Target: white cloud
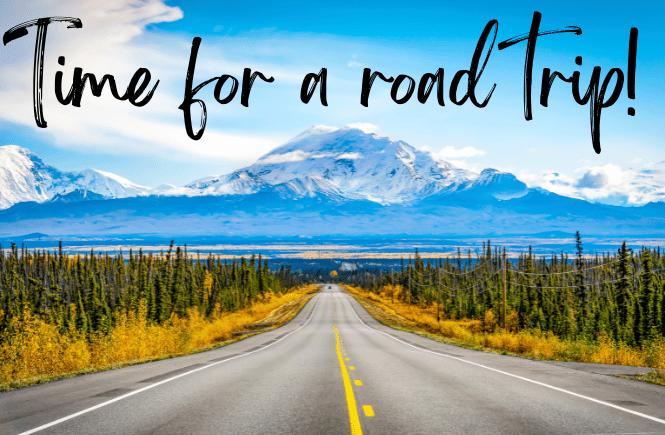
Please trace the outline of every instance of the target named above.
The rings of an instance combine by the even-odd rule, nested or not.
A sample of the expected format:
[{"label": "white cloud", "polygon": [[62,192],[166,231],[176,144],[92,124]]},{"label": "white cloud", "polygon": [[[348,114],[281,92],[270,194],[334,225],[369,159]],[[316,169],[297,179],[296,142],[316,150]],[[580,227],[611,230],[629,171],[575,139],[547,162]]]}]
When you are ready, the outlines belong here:
[{"label": "white cloud", "polygon": [[301,150],[296,150],[281,154],[272,154],[265,157],[258,161],[257,163],[264,164],[278,164],[292,162],[299,162],[308,159],[316,159],[333,157],[336,160],[340,160],[344,159],[349,160],[354,160],[364,158],[361,154],[356,152],[350,153],[341,153],[337,155],[333,153],[321,153],[313,154],[309,152]]},{"label": "white cloud", "polygon": [[356,61],[357,55],[352,55],[353,60],[348,62],[347,66],[350,67],[354,68],[357,67],[361,67],[366,66],[362,63],[360,63]]},{"label": "white cloud", "polygon": [[452,159],[445,161],[459,168],[468,170],[474,172],[478,173],[482,169],[479,169],[477,165],[473,165],[469,164],[466,160],[460,159]]},{"label": "white cloud", "polygon": [[443,159],[450,158],[460,158],[478,156],[486,154],[484,151],[476,149],[476,148],[469,146],[463,148],[457,149],[452,146],[448,146],[437,152],[432,152],[435,156]]},{"label": "white cloud", "polygon": [[597,169],[593,169],[584,173],[582,177],[576,182],[576,187],[585,188],[596,189],[600,189],[604,187],[609,184],[609,176],[602,170]]},{"label": "white cloud", "polygon": [[281,154],[273,154],[261,159],[258,163],[267,164],[278,164],[288,162],[297,162],[302,161],[310,157],[310,153],[302,150],[298,150],[294,151]]},{"label": "white cloud", "polygon": [[589,201],[615,205],[640,205],[655,201],[665,201],[665,163],[661,162],[657,164],[649,164],[640,169],[624,169],[616,165],[610,164],[602,166],[583,167],[574,171],[576,176],[572,177],[560,173],[548,172],[536,175],[523,172],[519,174],[519,178],[531,187],[539,187],[561,195],[589,200]]},{"label": "white cloud", "polygon": [[338,160],[352,160],[361,159],[363,158],[361,154],[357,152],[352,152],[354,153],[342,153],[338,155],[335,159]]},{"label": "white cloud", "polygon": [[[216,110],[250,110],[239,105],[235,108],[208,103],[208,125],[202,139],[196,142],[187,137],[178,106],[182,98],[182,84],[192,40],[178,36],[146,33],[146,26],[182,19],[184,13],[177,7],[168,6],[161,0],[66,0],[62,1],[38,0],[27,5],[13,0],[0,3],[0,28],[7,29],[36,17],[53,16],[73,16],[81,19],[83,26],[79,29],[69,29],[62,22],[49,25],[44,64],[44,116],[49,126],[44,130],[36,128],[32,107],[32,70],[36,27],[28,28],[28,35],[13,41],[3,48],[3,61],[0,65],[0,108],[0,119],[38,130],[39,134],[50,136],[57,146],[89,152],[128,154],[149,154],[179,161],[196,155],[221,159],[248,161],[265,154],[288,138],[274,135],[234,134],[215,126]],[[94,73],[98,80],[105,74],[114,74],[120,95],[138,67],[148,68],[152,76],[150,88],[160,79],[158,88],[149,104],[139,108],[114,99],[106,85],[101,98],[94,97],[86,87],[80,107],[62,106],[55,98],[53,87],[55,71],[62,70],[64,92],[69,88],[74,67],[82,67],[84,73]],[[221,71],[241,71],[243,67],[226,61],[215,46],[203,44],[196,72],[196,83],[206,76],[211,77]],[[283,69],[269,69],[254,63],[255,68],[273,73],[285,82],[303,79]],[[65,66],[57,65],[57,59],[62,54],[66,59]],[[192,117],[196,118],[199,114],[193,110]]]},{"label": "white cloud", "polygon": [[358,129],[368,134],[374,133],[378,131],[380,127],[370,123],[358,122],[356,123],[346,124],[345,127],[350,128]]},{"label": "white cloud", "polygon": [[337,127],[320,124],[319,125],[315,125],[306,131],[306,133],[317,134],[322,134],[331,133],[339,130],[339,128]]}]

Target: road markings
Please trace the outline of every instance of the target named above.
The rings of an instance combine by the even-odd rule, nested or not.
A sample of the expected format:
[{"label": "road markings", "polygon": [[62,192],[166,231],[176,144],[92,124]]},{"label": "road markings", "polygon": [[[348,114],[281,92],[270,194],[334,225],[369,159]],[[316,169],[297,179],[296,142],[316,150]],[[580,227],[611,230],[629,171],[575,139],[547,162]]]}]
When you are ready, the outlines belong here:
[{"label": "road markings", "polygon": [[351,370],[355,370],[355,367],[353,366],[349,366],[350,371]]},{"label": "road markings", "polygon": [[[304,324],[297,329],[287,334],[282,338],[269,345],[260,348],[251,352],[245,353],[203,366],[190,371],[150,385],[91,407],[27,431],[17,434],[20,435],[29,435],[59,424],[74,418],[116,402],[155,387],[188,375],[228,361],[258,352],[274,345],[301,329],[309,323],[309,319]],[[318,306],[319,299],[317,299],[315,306],[311,309],[310,316]]]},{"label": "road markings", "polygon": [[366,416],[369,417],[374,417],[375,415],[374,411],[371,405],[364,405],[363,408],[363,410]]},{"label": "road markings", "polygon": [[350,361],[350,358],[346,358],[346,361]]},{"label": "road markings", "polygon": [[[340,349],[340,339],[338,330],[335,325],[334,329],[337,343],[336,350],[339,361],[345,389],[347,404],[349,415],[350,430],[352,435],[362,435],[362,429],[360,423],[357,407],[349,375],[344,362]],[[353,367],[349,368],[353,370]]]},{"label": "road markings", "polygon": [[587,396],[582,395],[577,393],[537,381],[486,366],[456,357],[414,346],[387,333],[378,330],[370,326],[359,317],[353,305],[349,302],[354,313],[359,321],[368,328],[386,336],[401,343],[414,348],[422,352],[426,352],[452,359],[492,371],[551,389],[600,404],[619,410],[647,419],[654,421],[658,423],[665,424],[665,420],[635,411]]},{"label": "road markings", "polygon": [[358,380],[354,380],[355,385],[362,386],[362,384],[363,386],[362,381]]}]

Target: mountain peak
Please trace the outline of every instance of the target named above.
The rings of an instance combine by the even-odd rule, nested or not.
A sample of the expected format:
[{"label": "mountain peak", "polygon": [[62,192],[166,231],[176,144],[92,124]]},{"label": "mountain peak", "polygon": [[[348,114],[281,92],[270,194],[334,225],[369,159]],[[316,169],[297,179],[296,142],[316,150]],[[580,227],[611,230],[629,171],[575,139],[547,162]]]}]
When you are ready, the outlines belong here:
[{"label": "mountain peak", "polygon": [[120,198],[154,194],[169,196],[202,196],[251,195],[259,193],[276,194],[280,197],[293,199],[308,198],[338,202],[357,200],[366,200],[384,205],[395,204],[414,204],[423,199],[435,195],[438,201],[446,202],[449,194],[461,194],[476,198],[505,199],[523,196],[529,189],[512,174],[489,168],[477,174],[436,158],[430,152],[420,150],[401,140],[396,141],[374,134],[375,127],[369,124],[356,123],[338,127],[315,125],[262,157],[252,165],[225,175],[203,178],[181,188],[166,186],[154,189],[139,185],[117,175],[91,168],[78,172],[62,172],[44,163],[30,150],[13,145],[0,148],[0,208],[6,208],[15,203],[28,201],[45,202],[55,197],[59,201],[81,200],[93,197]]},{"label": "mountain peak", "polygon": [[522,182],[516,178],[513,174],[492,168],[487,168],[480,173],[474,184],[477,191],[488,193],[497,199],[504,200],[516,198],[524,196],[529,192],[529,188]]},{"label": "mountain peak", "polygon": [[[9,207],[16,203],[33,201],[38,202],[45,202],[57,196],[62,197],[74,191],[87,192],[109,198],[120,198],[148,193],[150,188],[132,183],[124,178],[110,173],[92,169],[87,169],[80,172],[64,172],[44,163],[39,157],[28,149],[15,145],[0,146],[0,209]],[[88,193],[69,196],[67,200],[73,200],[77,198],[89,198]]]},{"label": "mountain peak", "polygon": [[101,200],[107,199],[104,196],[97,193],[82,189],[76,189],[66,194],[57,194],[51,199],[47,202],[56,203],[66,203],[86,201]]},{"label": "mountain peak", "polygon": [[22,154],[26,155],[29,154],[33,154],[29,149],[21,147],[17,145],[10,144],[8,145],[0,146],[0,153],[7,153]]},{"label": "mountain peak", "polygon": [[308,136],[327,134],[343,131],[351,131],[355,130],[358,132],[365,134],[375,134],[376,126],[368,123],[353,123],[351,124],[347,124],[342,127],[338,127],[325,125],[315,125],[304,131],[291,140],[292,141],[300,140]]},{"label": "mountain peak", "polygon": [[39,157],[28,149],[15,145],[5,145],[0,147],[0,169],[10,170],[14,168],[18,165],[26,166],[30,166],[36,163],[39,165],[43,165],[43,163]]},{"label": "mountain peak", "polygon": [[[448,190],[454,190],[476,178],[477,174],[434,159],[431,153],[419,150],[402,141],[396,141],[371,133],[366,125],[352,124],[342,127],[314,126],[260,158],[255,164],[224,176],[207,178],[190,183],[187,188],[198,189],[193,194],[211,194],[250,193],[259,191],[269,186],[284,185],[288,189],[290,185],[295,196],[302,197],[307,189],[312,189],[307,195],[328,194],[336,198],[343,197],[347,199],[364,199],[385,204],[410,202],[431,194]],[[238,183],[239,177],[243,173],[248,175],[242,183]],[[313,180],[326,180],[323,184]]]}]

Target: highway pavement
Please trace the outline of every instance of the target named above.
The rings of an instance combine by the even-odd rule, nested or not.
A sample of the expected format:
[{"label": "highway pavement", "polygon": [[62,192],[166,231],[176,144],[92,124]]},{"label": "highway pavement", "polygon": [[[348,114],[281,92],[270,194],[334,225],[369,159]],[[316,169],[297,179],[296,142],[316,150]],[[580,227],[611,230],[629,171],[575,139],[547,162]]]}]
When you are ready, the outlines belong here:
[{"label": "highway pavement", "polygon": [[614,374],[644,372],[644,368],[538,361],[469,350],[448,345],[381,325],[336,285],[328,285],[308,303],[293,321],[282,327],[215,350],[73,378],[0,394],[0,434],[352,434],[665,434],[665,387],[619,378]]}]

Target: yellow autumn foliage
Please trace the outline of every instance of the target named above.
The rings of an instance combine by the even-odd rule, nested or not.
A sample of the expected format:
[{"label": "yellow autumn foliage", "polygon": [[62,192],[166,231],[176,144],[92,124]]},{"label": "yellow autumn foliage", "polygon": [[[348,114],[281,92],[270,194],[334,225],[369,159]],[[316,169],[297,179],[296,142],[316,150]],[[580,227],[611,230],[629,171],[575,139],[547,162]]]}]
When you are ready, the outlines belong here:
[{"label": "yellow autumn foliage", "polygon": [[245,329],[243,325],[254,323],[265,318],[286,304],[295,308],[283,320],[290,320],[312,295],[317,286],[305,286],[279,296],[268,293],[266,297],[260,297],[251,307],[231,313],[225,313],[215,310],[211,319],[206,319],[196,310],[190,310],[188,316],[179,318],[174,314],[170,320],[161,325],[151,323],[147,319],[145,306],[141,306],[138,313],[121,314],[110,332],[105,335],[99,334],[88,338],[76,332],[73,328],[63,335],[58,327],[26,312],[23,316],[13,319],[10,329],[16,332],[3,338],[0,344],[0,385],[38,378],[48,378],[75,372],[103,369],[154,358],[179,355],[211,346],[232,339],[231,332]]},{"label": "yellow autumn foliage", "polygon": [[[355,286],[345,286],[346,290],[353,295],[358,297],[375,317],[391,320],[402,319],[411,324],[432,333],[465,343],[501,351],[505,351],[537,359],[569,361],[648,367],[654,368],[665,377],[665,339],[661,338],[639,348],[630,347],[623,343],[616,343],[609,336],[601,335],[595,341],[567,340],[557,337],[551,332],[543,332],[536,330],[518,331],[517,317],[514,313],[508,316],[508,330],[496,328],[496,315],[490,310],[483,317],[483,321],[466,319],[458,320],[442,320],[437,322],[436,305],[422,306],[405,303],[397,298],[392,302],[389,286],[383,287],[379,293],[369,292]],[[374,307],[368,306],[370,302]]]}]

